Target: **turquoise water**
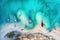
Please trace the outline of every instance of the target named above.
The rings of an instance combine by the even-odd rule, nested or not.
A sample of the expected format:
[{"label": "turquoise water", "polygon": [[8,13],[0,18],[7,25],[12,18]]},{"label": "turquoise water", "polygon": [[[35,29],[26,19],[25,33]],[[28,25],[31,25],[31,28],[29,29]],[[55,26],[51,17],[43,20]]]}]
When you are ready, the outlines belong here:
[{"label": "turquoise water", "polygon": [[[41,23],[41,20],[43,20],[43,21],[46,24],[46,27],[45,28],[50,31],[55,28],[55,26],[59,26],[60,27],[60,0],[2,0],[0,1],[0,29],[1,29],[1,26],[2,24],[6,24],[6,23],[15,23],[15,20],[16,22],[22,22],[23,25],[25,26],[25,29],[28,29],[28,30],[34,29],[36,27],[36,25],[38,25],[39,24],[39,22]],[[41,12],[39,13],[40,16],[39,17],[37,17],[37,19],[36,19],[36,15],[38,14],[38,12]],[[29,23],[29,20],[31,21],[31,23]],[[22,10],[22,12],[18,10]],[[18,11],[21,13],[18,13]],[[22,16],[21,18],[20,16]],[[41,18],[40,17],[41,17]],[[9,19],[9,20],[8,20]],[[39,20],[39,21],[38,20]],[[38,22],[37,21],[38,21]],[[58,24],[57,24],[58,23]],[[27,27],[27,28],[26,27]]]}]

